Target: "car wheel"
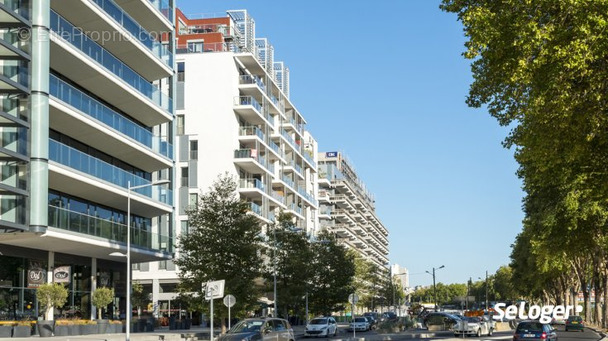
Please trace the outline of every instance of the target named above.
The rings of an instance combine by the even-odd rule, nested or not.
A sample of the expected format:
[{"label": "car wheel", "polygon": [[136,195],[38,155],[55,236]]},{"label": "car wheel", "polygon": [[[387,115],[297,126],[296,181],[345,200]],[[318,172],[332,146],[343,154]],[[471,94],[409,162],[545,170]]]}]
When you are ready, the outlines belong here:
[{"label": "car wheel", "polygon": [[568,330],[567,326],[565,329],[566,333]]},{"label": "car wheel", "polygon": [[493,328],[490,328],[488,334],[488,336],[492,336],[493,334]]},{"label": "car wheel", "polygon": [[477,337],[481,337],[481,329],[478,329],[476,335]]}]

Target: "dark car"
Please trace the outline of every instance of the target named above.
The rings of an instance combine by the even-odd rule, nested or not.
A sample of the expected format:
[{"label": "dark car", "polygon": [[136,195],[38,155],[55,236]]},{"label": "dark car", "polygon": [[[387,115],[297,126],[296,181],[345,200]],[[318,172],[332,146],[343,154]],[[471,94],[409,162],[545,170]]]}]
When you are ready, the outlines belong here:
[{"label": "dark car", "polygon": [[557,341],[558,337],[556,331],[550,324],[546,323],[542,323],[538,321],[523,321],[518,324],[513,337],[513,341]]},{"label": "dark car", "polygon": [[295,339],[292,327],[287,320],[276,318],[251,318],[240,321],[235,325],[225,334],[219,337],[217,341],[244,341],[267,340],[294,341]]},{"label": "dark car", "polygon": [[364,315],[363,317],[367,319],[369,323],[369,330],[373,330],[377,328],[377,322],[372,316]]},{"label": "dark car", "polygon": [[427,329],[429,325],[440,325],[451,326],[455,324],[461,320],[454,315],[443,312],[430,312],[424,317],[423,321]]},{"label": "dark car", "polygon": [[569,316],[565,323],[565,331],[574,330],[579,330],[584,332],[584,322],[581,316]]},{"label": "dark car", "polygon": [[397,315],[393,312],[389,312],[391,311],[383,313],[384,318],[389,321],[393,321],[398,319]]}]

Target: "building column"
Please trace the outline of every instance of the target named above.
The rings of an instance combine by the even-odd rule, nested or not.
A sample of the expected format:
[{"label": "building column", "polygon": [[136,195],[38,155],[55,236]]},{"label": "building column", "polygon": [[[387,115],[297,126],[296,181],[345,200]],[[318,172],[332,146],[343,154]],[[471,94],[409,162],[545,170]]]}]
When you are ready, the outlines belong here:
[{"label": "building column", "polygon": [[[52,283],[53,281],[53,276],[54,262],[55,264],[54,257],[55,253],[53,251],[49,251],[47,261],[48,261],[47,268],[47,274],[46,279],[47,283]],[[49,313],[46,317],[45,315],[45,320],[53,320],[54,312],[54,307],[50,309]]]},{"label": "building column", "polygon": [[32,29],[31,40],[32,44],[31,63],[31,71],[30,122],[31,126],[30,163],[30,230],[34,232],[45,232],[48,225],[48,166],[49,132],[49,73],[50,51],[49,31],[50,15],[50,0],[34,0],[32,4]]},{"label": "building column", "polygon": [[[97,259],[92,257],[91,262],[91,280],[90,278],[91,286],[91,295],[96,290],[97,286],[96,280],[97,278]],[[91,319],[97,319],[97,310],[93,305],[91,299]]]},{"label": "building column", "polygon": [[160,288],[159,279],[153,279],[152,282],[152,301],[154,309],[154,314],[157,319],[160,315],[159,313],[160,307],[159,298]]}]

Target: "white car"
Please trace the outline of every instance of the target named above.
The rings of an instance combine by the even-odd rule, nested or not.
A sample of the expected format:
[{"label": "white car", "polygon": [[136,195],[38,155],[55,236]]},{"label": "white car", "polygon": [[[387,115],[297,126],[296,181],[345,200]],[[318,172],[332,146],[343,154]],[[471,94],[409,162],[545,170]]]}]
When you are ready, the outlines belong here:
[{"label": "white car", "polygon": [[370,329],[370,325],[368,320],[364,317],[356,317],[351,321],[349,325],[349,330],[351,331],[355,330],[356,331],[367,331]]},{"label": "white car", "polygon": [[336,336],[338,328],[335,319],[332,317],[318,317],[320,318],[315,318],[308,323],[306,327],[304,337],[314,336],[322,336],[327,337],[332,336]]},{"label": "white car", "polygon": [[482,317],[466,317],[453,325],[454,336],[458,336],[463,334],[470,335],[474,335],[478,337],[482,335],[486,335],[491,336],[494,330],[494,324],[490,321],[488,321]]}]

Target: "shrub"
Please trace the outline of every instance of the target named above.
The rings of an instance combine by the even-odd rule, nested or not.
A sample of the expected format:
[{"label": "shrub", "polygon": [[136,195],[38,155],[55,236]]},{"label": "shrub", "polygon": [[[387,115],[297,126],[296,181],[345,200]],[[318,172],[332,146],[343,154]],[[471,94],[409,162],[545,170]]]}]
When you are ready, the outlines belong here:
[{"label": "shrub", "polygon": [[93,293],[92,298],[92,304],[98,308],[98,318],[102,320],[102,308],[104,308],[112,302],[114,298],[114,289],[109,288],[105,287],[101,287],[96,289]]},{"label": "shrub", "polygon": [[40,305],[45,311],[45,317],[49,315],[52,308],[58,308],[62,306],[66,303],[68,295],[68,291],[62,284],[58,283],[46,283],[39,286],[36,291],[36,296],[38,300]]}]

